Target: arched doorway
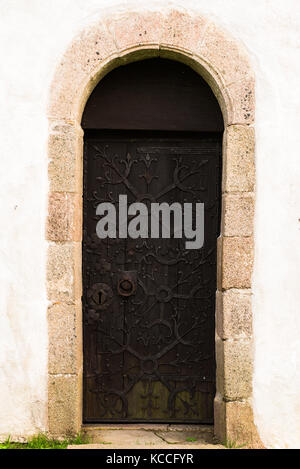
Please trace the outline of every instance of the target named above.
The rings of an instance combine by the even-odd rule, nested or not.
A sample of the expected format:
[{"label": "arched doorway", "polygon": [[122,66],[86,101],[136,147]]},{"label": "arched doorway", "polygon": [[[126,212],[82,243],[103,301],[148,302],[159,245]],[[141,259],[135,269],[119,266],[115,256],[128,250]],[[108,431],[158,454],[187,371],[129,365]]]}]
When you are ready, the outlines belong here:
[{"label": "arched doorway", "polygon": [[252,398],[253,358],[252,317],[252,268],[254,256],[253,222],[255,193],[255,159],[254,154],[255,132],[255,85],[253,71],[245,47],[219,26],[203,16],[168,7],[163,11],[131,11],[126,14],[106,14],[75,36],[58,64],[51,84],[48,109],[49,129],[48,153],[49,161],[49,196],[46,238],[48,242],[47,281],[49,340],[48,383],[48,426],[50,435],[59,436],[78,432],[82,425],[82,265],[82,174],[83,132],[80,123],[87,100],[97,84],[111,71],[121,65],[144,59],[157,57],[168,58],[188,65],[206,80],[221,106],[224,119],[221,234],[218,240],[216,315],[216,395],[214,405],[214,431],[220,440],[230,439],[256,447],[261,445],[254,422]]},{"label": "arched doorway", "polygon": [[[220,232],[221,194],[221,154],[223,126],[222,114],[216,99],[206,82],[186,65],[166,59],[154,58],[130,64],[113,70],[95,88],[86,105],[82,119],[84,135],[83,250],[83,418],[84,422],[124,422],[213,423],[215,388],[215,307],[217,261],[217,238]],[[196,232],[200,233],[200,220],[196,227],[196,210],[203,203],[203,245],[196,240]],[[114,220],[105,219],[111,207],[115,216]],[[193,230],[193,241],[187,241],[187,231]],[[175,216],[181,217],[175,234]],[[100,225],[104,228],[101,239],[98,230]],[[111,221],[114,232],[107,233]]]}]

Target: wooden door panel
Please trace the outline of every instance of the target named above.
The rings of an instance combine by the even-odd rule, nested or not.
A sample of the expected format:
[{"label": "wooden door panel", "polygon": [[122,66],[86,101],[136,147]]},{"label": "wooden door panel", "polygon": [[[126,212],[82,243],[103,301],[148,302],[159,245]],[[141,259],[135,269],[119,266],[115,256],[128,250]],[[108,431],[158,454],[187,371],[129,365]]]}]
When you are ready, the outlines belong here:
[{"label": "wooden door panel", "polygon": [[[115,138],[86,138],[84,164],[83,306],[84,328],[84,422],[185,422],[212,423],[215,386],[214,322],[216,279],[216,243],[219,227],[220,199],[220,142],[218,138],[183,139],[177,138]],[[119,194],[128,196],[128,203],[143,202],[150,208],[150,202],[205,203],[205,231],[204,244],[201,249],[186,249],[185,239],[164,238],[130,239],[98,239],[95,226],[100,218],[95,214],[98,203],[111,202],[118,208]],[[120,286],[124,279],[132,279],[135,286],[134,294],[126,296]]]}]

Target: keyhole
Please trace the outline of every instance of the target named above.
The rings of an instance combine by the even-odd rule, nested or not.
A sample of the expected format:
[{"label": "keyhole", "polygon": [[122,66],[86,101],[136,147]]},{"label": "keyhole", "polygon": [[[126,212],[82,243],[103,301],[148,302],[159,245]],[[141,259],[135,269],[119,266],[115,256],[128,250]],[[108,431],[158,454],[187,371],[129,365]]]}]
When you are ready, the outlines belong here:
[{"label": "keyhole", "polygon": [[106,296],[105,292],[101,291],[99,291],[98,294],[98,304],[100,305],[104,304],[106,300]]}]

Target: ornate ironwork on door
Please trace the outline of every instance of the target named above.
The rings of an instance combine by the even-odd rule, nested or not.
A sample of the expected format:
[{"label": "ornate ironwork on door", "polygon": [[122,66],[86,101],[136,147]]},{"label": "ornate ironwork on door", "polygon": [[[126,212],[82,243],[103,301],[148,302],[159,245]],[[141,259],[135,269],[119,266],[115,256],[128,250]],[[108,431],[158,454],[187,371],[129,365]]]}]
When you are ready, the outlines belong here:
[{"label": "ornate ironwork on door", "polygon": [[[218,235],[220,212],[220,162],[221,144],[218,138],[180,139],[106,137],[105,139],[92,137],[85,140],[84,173],[83,301],[84,339],[84,422],[185,422],[212,423],[215,386],[214,323],[216,279],[216,240]],[[127,194],[129,204],[140,201],[148,206],[153,202],[204,203],[205,224],[204,246],[200,249],[186,249],[184,238],[132,238],[99,239],[95,228],[100,217],[96,215],[96,207],[103,202],[111,202],[118,208],[119,194]]]}]

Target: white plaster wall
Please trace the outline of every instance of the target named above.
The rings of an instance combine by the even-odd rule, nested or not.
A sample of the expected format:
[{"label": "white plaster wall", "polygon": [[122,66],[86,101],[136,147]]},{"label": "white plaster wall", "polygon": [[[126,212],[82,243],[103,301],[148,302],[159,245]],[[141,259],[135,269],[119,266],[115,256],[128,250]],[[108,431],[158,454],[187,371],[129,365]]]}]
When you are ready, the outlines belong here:
[{"label": "white plaster wall", "polygon": [[[0,0],[0,153],[1,157],[0,186],[1,219],[0,266],[0,436],[11,435],[24,436],[46,429],[47,374],[47,335],[45,277],[46,244],[44,240],[44,229],[46,213],[47,184],[46,140],[47,136],[46,108],[49,87],[56,64],[74,35],[85,25],[96,19],[105,8],[113,11],[135,7],[166,6],[168,2],[143,0],[133,3],[110,0]],[[264,444],[270,447],[300,448],[300,173],[300,0],[183,0],[177,4],[203,13],[225,27],[248,48],[257,77],[257,195],[255,229],[256,249],[253,304],[254,308],[255,359],[254,394],[255,420]]]}]

